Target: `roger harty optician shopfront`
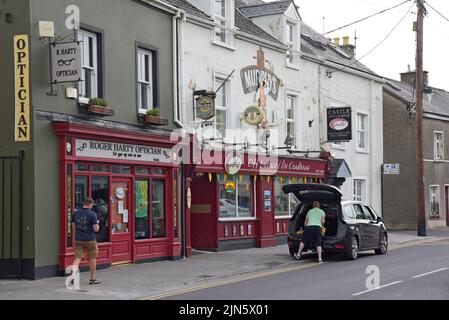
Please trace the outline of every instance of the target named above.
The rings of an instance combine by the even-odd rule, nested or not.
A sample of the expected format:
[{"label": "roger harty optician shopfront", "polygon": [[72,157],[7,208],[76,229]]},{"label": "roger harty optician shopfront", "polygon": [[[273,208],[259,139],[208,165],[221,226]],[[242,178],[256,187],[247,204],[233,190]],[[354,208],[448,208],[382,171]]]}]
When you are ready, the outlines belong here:
[{"label": "roger harty optician shopfront", "polygon": [[190,214],[190,240],[192,248],[213,250],[224,250],[241,248],[273,246],[286,240],[288,221],[295,208],[296,203],[293,195],[289,196],[284,194],[280,188],[284,185],[290,183],[323,183],[329,174],[329,161],[327,154],[323,154],[323,159],[317,158],[280,157],[221,151],[202,151],[218,161],[209,161],[197,156],[193,165],[185,171],[190,173],[187,183],[187,197],[191,199]]},{"label": "roger harty optician shopfront", "polygon": [[98,215],[100,229],[97,235],[99,250],[98,265],[110,265],[116,263],[148,261],[163,258],[176,258],[181,256],[179,201],[180,191],[180,168],[173,164],[171,151],[173,146],[169,136],[123,131],[116,131],[70,123],[53,123],[60,140],[61,181],[62,190],[61,213],[61,226],[60,267],[62,271],[72,263],[74,251],[74,240],[71,225],[71,216],[75,210],[81,208],[85,197],[92,197],[94,201],[94,210]]}]

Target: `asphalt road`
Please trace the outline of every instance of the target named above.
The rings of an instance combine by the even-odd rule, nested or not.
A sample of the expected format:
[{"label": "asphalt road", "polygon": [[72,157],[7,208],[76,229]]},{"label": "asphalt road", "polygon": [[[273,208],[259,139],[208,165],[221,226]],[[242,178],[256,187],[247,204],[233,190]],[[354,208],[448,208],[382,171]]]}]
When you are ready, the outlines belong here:
[{"label": "asphalt road", "polygon": [[315,264],[315,255],[308,260],[298,262],[299,267],[302,263],[306,268],[271,275],[214,286],[177,295],[165,296],[164,299],[179,300],[283,300],[301,300],[342,299],[346,300],[369,299],[449,299],[449,240],[441,240],[430,243],[417,245],[391,250],[385,255],[380,256],[370,252],[364,253],[355,261],[347,261],[343,258],[336,256],[328,257],[323,264]]}]

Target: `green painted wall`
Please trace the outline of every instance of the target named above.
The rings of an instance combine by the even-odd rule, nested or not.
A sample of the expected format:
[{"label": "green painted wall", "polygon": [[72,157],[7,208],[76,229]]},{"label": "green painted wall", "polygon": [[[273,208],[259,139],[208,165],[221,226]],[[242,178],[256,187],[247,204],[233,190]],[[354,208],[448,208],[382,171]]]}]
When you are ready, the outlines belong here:
[{"label": "green painted wall", "polygon": [[[58,96],[46,95],[50,90],[49,81],[50,75],[48,43],[38,38],[38,20],[54,21],[56,36],[69,36],[66,41],[73,39],[73,33],[65,28],[66,16],[65,10],[68,5],[79,5],[81,16],[81,23],[103,30],[104,36],[105,99],[109,101],[111,107],[115,112],[115,116],[105,118],[105,120],[137,124],[136,77],[136,54],[135,45],[136,41],[159,48],[159,79],[161,116],[168,118],[170,122],[169,128],[173,128],[173,88],[172,43],[172,16],[130,0],[43,0],[35,1],[31,0],[31,35],[33,46],[32,66],[33,74],[33,105],[36,110],[79,115],[76,101],[65,98],[64,85],[57,86]],[[36,157],[35,165],[36,179],[35,185],[36,203],[36,266],[57,265],[60,242],[60,216],[59,153],[57,141],[51,122],[43,121],[36,121],[35,129]]]},{"label": "green painted wall", "polygon": [[8,155],[17,154],[20,149],[26,151],[25,185],[25,258],[35,259],[35,267],[55,266],[59,264],[60,226],[60,212],[59,157],[58,142],[51,123],[44,120],[38,120],[34,112],[32,116],[32,143],[15,144],[13,136],[14,114],[14,85],[13,34],[28,34],[30,38],[30,61],[31,107],[33,112],[40,111],[84,116],[79,113],[76,101],[65,98],[65,88],[62,84],[56,87],[58,93],[55,97],[48,95],[50,74],[48,40],[39,38],[38,21],[54,21],[57,36],[69,36],[65,41],[73,40],[73,32],[66,29],[65,24],[67,18],[66,9],[67,5],[77,5],[80,9],[82,23],[104,31],[104,68],[105,72],[104,97],[115,112],[115,116],[105,118],[105,120],[137,125],[136,70],[136,41],[159,49],[159,105],[161,116],[169,119],[169,128],[175,128],[173,121],[173,60],[172,15],[131,0],[0,0],[0,11],[4,13],[13,13],[14,23],[7,23],[0,18],[0,108],[2,112],[0,118],[0,155]]},{"label": "green painted wall", "polygon": [[[0,0],[0,11],[3,15],[0,21],[0,134],[0,156],[11,155],[17,155],[20,149],[25,151],[24,185],[24,259],[33,259],[35,255],[34,244],[34,178],[34,154],[33,143],[36,137],[33,134],[31,143],[18,143],[14,142],[14,120],[15,116],[14,83],[14,55],[13,36],[21,34],[29,34],[30,21],[29,8],[29,4],[27,0]],[[0,230],[3,228],[6,244],[9,245],[9,221],[5,221],[5,226],[0,226]],[[17,258],[18,250],[18,237],[15,233],[13,236],[13,258]],[[7,23],[3,16],[7,13],[11,14],[13,18],[13,23]],[[16,206],[12,208],[14,217],[18,217],[18,208]],[[13,229],[17,231],[17,219],[13,219]],[[18,201],[18,193],[14,193],[14,202]],[[15,179],[19,173],[14,169]],[[12,189],[16,189],[14,184]]]}]

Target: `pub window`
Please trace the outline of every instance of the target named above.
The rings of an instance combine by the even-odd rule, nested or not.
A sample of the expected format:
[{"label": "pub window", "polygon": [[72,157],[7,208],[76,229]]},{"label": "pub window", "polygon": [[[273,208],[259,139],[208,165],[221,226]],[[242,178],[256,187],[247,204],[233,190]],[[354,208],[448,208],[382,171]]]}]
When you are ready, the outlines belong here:
[{"label": "pub window", "polygon": [[157,106],[156,93],[156,89],[155,82],[157,78],[155,73],[157,69],[156,64],[157,56],[156,51],[139,48],[137,50],[137,91],[138,107],[139,113],[143,113],[143,114]]},{"label": "pub window", "polygon": [[286,184],[290,183],[288,177],[279,176],[274,178],[274,183],[275,205],[275,216],[280,217],[287,217],[292,216],[296,208],[298,203],[295,196],[292,194],[285,194],[282,190],[282,186],[286,185]]},{"label": "pub window", "polygon": [[254,212],[252,203],[253,185],[251,177],[247,175],[229,176],[220,175],[218,180],[219,184],[219,218],[243,218],[254,217]]},{"label": "pub window", "polygon": [[215,27],[215,41],[219,42],[220,43],[225,43],[227,42],[226,27],[226,0],[215,0],[214,8],[215,14],[215,22],[221,26],[222,27]]},{"label": "pub window", "polygon": [[88,103],[89,98],[94,98],[99,96],[99,69],[100,59],[98,44],[99,36],[95,33],[84,30],[79,30],[77,35],[80,42],[81,60],[82,71],[81,72],[81,82],[79,82],[79,101],[83,103]]},{"label": "pub window", "polygon": [[355,179],[353,183],[353,200],[358,201],[366,201],[366,182],[365,180]]},{"label": "pub window", "polygon": [[[225,79],[215,78],[216,104],[215,133],[216,137],[225,137],[227,125],[227,120],[228,98],[228,82],[225,82]],[[220,89],[217,91],[218,87]]]}]

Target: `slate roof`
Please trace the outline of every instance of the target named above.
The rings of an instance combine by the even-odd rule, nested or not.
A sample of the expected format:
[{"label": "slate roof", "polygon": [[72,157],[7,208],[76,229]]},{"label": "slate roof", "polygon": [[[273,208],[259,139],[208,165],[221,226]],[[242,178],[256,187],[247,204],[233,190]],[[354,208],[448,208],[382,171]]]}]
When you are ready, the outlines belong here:
[{"label": "slate roof", "polygon": [[261,0],[235,0],[235,5],[237,8],[249,5],[255,5],[261,4],[265,3]]},{"label": "slate roof", "polygon": [[292,0],[281,0],[283,1],[278,1],[263,3],[255,5],[244,6],[239,8],[243,14],[250,18],[270,15],[283,14],[288,8],[292,4]]},{"label": "slate roof", "polygon": [[357,60],[348,56],[345,52],[326,38],[305,23],[301,21],[301,51],[319,58],[324,59],[341,64],[350,68],[355,69],[380,77],[380,76]]},{"label": "slate roof", "polygon": [[348,165],[344,159],[332,159],[331,162],[331,170],[329,176],[335,178],[342,178],[351,177],[352,174]]},{"label": "slate roof", "polygon": [[[446,90],[430,87],[429,88],[433,92],[424,94],[424,112],[445,116],[449,116],[449,92],[445,91]],[[405,83],[391,79],[385,79],[388,81],[383,86],[385,91],[390,94],[398,97],[404,101],[410,101],[414,99],[414,91],[412,86],[406,83]]]},{"label": "slate roof", "polygon": [[261,38],[269,41],[274,42],[279,45],[283,45],[279,40],[273,37],[266,32],[255,24],[248,18],[243,14],[241,13],[239,9],[235,9],[235,26],[244,32],[257,36]]},{"label": "slate roof", "polygon": [[162,0],[165,2],[170,5],[177,7],[180,9],[184,10],[186,13],[194,15],[202,18],[209,19],[210,21],[211,18],[201,10],[194,6],[186,0]]}]

